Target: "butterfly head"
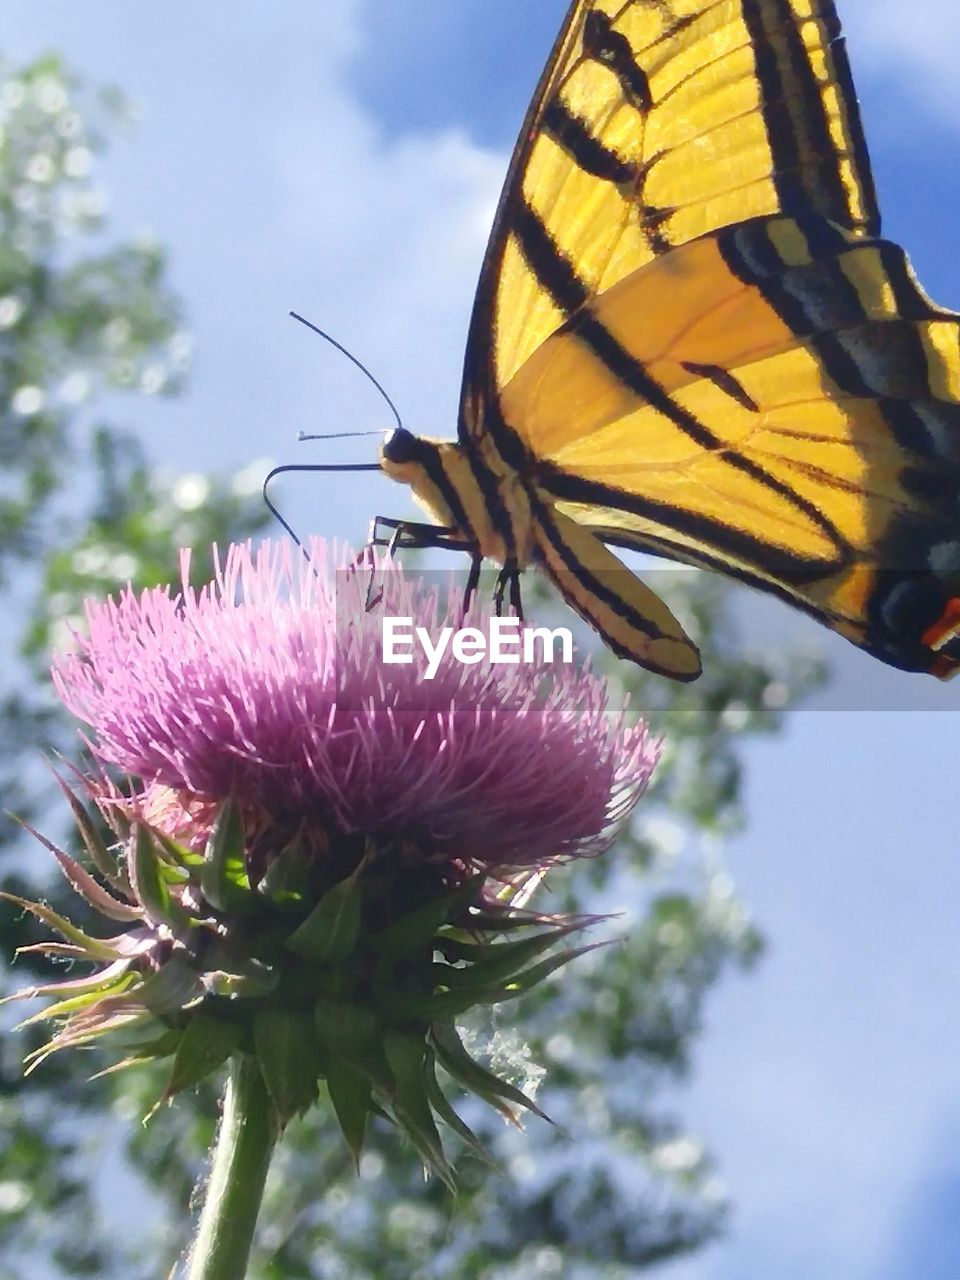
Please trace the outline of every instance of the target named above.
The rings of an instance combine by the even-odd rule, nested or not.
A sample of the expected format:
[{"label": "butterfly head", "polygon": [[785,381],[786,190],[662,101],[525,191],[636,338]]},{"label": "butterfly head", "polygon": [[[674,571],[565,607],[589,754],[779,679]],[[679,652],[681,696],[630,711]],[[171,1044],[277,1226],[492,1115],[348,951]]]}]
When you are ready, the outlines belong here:
[{"label": "butterfly head", "polygon": [[442,468],[440,457],[443,447],[441,442],[423,438],[400,426],[388,432],[380,448],[379,463],[381,470],[392,479],[410,486],[418,495],[430,486],[429,476],[436,474],[438,465]]},{"label": "butterfly head", "polygon": [[403,427],[397,427],[387,433],[380,450],[380,459],[383,470],[394,479],[405,480],[406,476],[400,473],[403,469],[413,466],[422,465],[425,449],[427,443]]},{"label": "butterfly head", "polygon": [[438,455],[438,443],[424,439],[400,426],[387,433],[380,449],[379,462],[381,470],[390,478],[411,488],[416,499],[430,511],[432,516],[444,511],[445,504],[438,503],[430,477],[436,470]]}]

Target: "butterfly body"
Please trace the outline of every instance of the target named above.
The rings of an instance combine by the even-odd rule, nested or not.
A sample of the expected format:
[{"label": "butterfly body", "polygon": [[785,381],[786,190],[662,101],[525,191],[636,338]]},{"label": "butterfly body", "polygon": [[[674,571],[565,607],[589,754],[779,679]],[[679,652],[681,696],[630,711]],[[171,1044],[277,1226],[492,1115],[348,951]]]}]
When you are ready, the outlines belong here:
[{"label": "butterfly body", "polygon": [[457,443],[420,440],[403,431],[383,448],[381,467],[411,488],[447,539],[516,570],[538,563],[616,652],[675,679],[699,674],[698,652],[669,611],[604,545],[631,547],[720,571],[780,596],[891,665],[947,676],[960,667],[960,322],[922,293],[899,246],[879,238],[879,213],[833,0],[575,0],[521,131],[488,248],[471,323]]},{"label": "butterfly body", "polygon": [[394,431],[381,450],[380,466],[389,477],[410,486],[417,504],[452,542],[463,545],[477,556],[502,564],[512,563],[519,572],[534,563],[533,522],[524,479],[516,469],[506,468],[496,456],[485,459],[479,450],[466,450],[457,443],[415,436],[404,430]]}]

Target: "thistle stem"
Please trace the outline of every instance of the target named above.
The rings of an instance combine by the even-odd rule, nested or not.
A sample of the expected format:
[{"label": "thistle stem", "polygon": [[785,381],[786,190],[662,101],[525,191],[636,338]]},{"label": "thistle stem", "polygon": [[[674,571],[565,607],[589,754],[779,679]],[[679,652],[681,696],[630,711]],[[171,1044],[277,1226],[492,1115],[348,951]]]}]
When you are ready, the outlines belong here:
[{"label": "thistle stem", "polygon": [[232,1058],[211,1171],[195,1244],[190,1256],[187,1280],[241,1280],[245,1276],[268,1168],[275,1144],[280,1134],[280,1124],[255,1059],[239,1053]]}]

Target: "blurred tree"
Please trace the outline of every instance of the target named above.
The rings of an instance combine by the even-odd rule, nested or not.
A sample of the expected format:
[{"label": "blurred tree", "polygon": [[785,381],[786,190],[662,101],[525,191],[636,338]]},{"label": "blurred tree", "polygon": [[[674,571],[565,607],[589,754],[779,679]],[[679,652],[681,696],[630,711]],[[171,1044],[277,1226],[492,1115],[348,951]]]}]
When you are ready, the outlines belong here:
[{"label": "blurred tree", "polygon": [[[165,479],[152,473],[135,438],[104,417],[126,391],[135,395],[174,394],[180,387],[190,349],[165,279],[164,254],[152,243],[109,244],[104,234],[104,197],[94,181],[94,159],[129,112],[119,93],[93,93],[53,55],[19,68],[0,61],[0,455],[4,478],[0,493],[0,588],[5,596],[0,695],[0,810],[26,814],[48,804],[56,789],[41,763],[41,749],[73,749],[77,737],[53,703],[46,674],[49,646],[66,619],[78,617],[83,595],[111,591],[129,579],[144,585],[176,574],[175,548],[196,544],[205,575],[203,547],[249,534],[265,522],[257,482],[188,476]],[[92,1129],[82,1113],[100,1114],[111,1104],[108,1086],[86,1084],[82,1064],[59,1064],[36,1077],[22,1078],[23,1038],[7,1036],[0,1047],[0,1280],[36,1274],[39,1258],[54,1260],[67,1275],[117,1275],[120,1253],[97,1235],[98,1214],[89,1165],[82,1159]],[[0,830],[6,889],[37,894],[51,870],[34,843],[4,818]],[[6,955],[36,938],[31,924],[4,906],[1,923]],[[24,956],[17,966],[18,982],[25,981],[31,962]],[[59,880],[45,894],[54,901],[64,893]]]},{"label": "blurred tree", "polygon": [[[539,1100],[563,1129],[532,1120],[523,1135],[501,1129],[480,1108],[466,1113],[500,1163],[494,1172],[464,1155],[458,1200],[419,1178],[415,1158],[390,1135],[374,1134],[359,1180],[323,1106],[289,1130],[271,1179],[254,1274],[261,1280],[335,1280],[339,1277],[504,1280],[533,1276],[628,1278],[654,1262],[700,1245],[723,1227],[725,1203],[710,1157],[667,1106],[666,1093],[688,1068],[707,993],[725,969],[755,957],[759,938],[720,864],[717,841],[741,822],[739,749],[745,735],[776,731],[784,709],[814,679],[814,671],[744,660],[726,619],[722,587],[707,577],[680,571],[659,576],[704,651],[705,675],[694,687],[676,686],[618,663],[610,667],[668,743],[667,756],[631,834],[607,858],[551,875],[541,902],[545,909],[624,912],[602,929],[624,941],[583,958],[548,987],[468,1030],[526,1088],[543,1079]],[[133,439],[91,412],[122,388],[149,394],[178,391],[187,349],[156,246],[124,245],[82,254],[83,238],[100,231],[102,201],[91,179],[91,162],[125,109],[119,95],[93,95],[54,57],[24,68],[3,67],[0,88],[0,424],[0,448],[9,475],[0,500],[0,576],[22,631],[6,640],[20,664],[0,703],[0,781],[6,805],[24,812],[30,799],[49,800],[53,786],[24,765],[40,748],[75,742],[46,691],[46,657],[60,626],[77,614],[82,595],[176,578],[172,549],[244,536],[264,521],[246,486],[191,475],[166,481],[152,475]],[[88,1082],[91,1060],[54,1059],[24,1081],[18,1064],[31,1038],[6,1036],[0,1057],[0,1280],[20,1280],[54,1265],[57,1274],[151,1280],[167,1271],[189,1234],[188,1202],[211,1136],[217,1106],[210,1091],[158,1114],[144,1130],[136,1123],[158,1091],[147,1071]],[[102,1230],[90,1146],[95,1142],[114,1179],[143,1177],[156,1191],[156,1221],[109,1239]],[[38,937],[33,923],[4,908],[1,929],[8,953]],[[38,859],[25,860],[23,844],[7,887],[37,897]],[[28,954],[18,965],[18,982],[39,963]],[[128,1127],[128,1165],[118,1156]]]},{"label": "blurred tree", "polygon": [[[20,69],[0,62],[0,246],[0,446],[7,479],[0,505],[0,566],[7,575],[15,558],[35,560],[61,534],[60,521],[51,518],[51,508],[69,476],[72,488],[83,443],[76,430],[85,404],[98,392],[119,387],[153,394],[177,390],[189,347],[177,324],[177,308],[162,283],[164,259],[158,247],[147,242],[103,247],[98,234],[103,230],[104,196],[92,179],[94,157],[105,147],[108,129],[129,113],[118,93],[91,94],[53,55]],[[59,502],[60,514],[73,519],[72,504]]]},{"label": "blurred tree", "polygon": [[[52,610],[63,618],[71,594],[132,578],[145,581],[170,574],[171,535],[179,531],[227,533],[242,511],[256,511],[248,496],[233,497],[221,483],[201,505],[190,500],[177,509],[180,492],[175,483],[158,488],[135,441],[117,427],[94,418],[94,405],[118,400],[109,393],[174,394],[179,390],[189,353],[189,340],[179,325],[178,308],[164,281],[165,259],[159,247],[147,241],[109,245],[104,236],[105,197],[94,179],[94,162],[110,135],[131,113],[117,91],[92,92],[53,55],[17,69],[0,60],[0,457],[5,473],[0,499],[0,584],[9,594],[8,616],[22,620],[21,630],[4,629],[4,669],[10,673],[14,654],[39,654],[44,636],[43,619]],[[50,718],[43,701],[23,692],[20,668],[1,693],[0,796],[4,808],[23,809],[26,799],[19,784],[24,749],[41,738]]]}]

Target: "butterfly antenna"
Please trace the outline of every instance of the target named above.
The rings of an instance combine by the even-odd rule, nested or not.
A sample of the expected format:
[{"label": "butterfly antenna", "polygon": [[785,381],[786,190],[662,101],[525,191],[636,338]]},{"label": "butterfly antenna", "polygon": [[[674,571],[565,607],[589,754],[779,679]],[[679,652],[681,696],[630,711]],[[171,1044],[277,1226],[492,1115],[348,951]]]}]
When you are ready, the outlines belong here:
[{"label": "butterfly antenna", "polygon": [[[269,471],[263,482],[262,495],[265,506],[298,547],[307,555],[302,541],[271,499],[268,492],[269,484],[282,473],[381,471],[380,463],[356,464],[306,464],[296,463],[276,466]],[[291,310],[290,315],[326,341],[345,356],[359,369],[378,391],[390,409],[396,421],[398,428],[402,429],[402,421],[396,406],[380,383],[362,362],[333,337],[299,314]],[[306,441],[376,435],[384,435],[382,430],[315,434],[299,432],[298,441]]]},{"label": "butterfly antenna", "polygon": [[[303,473],[314,472],[342,472],[381,471],[380,463],[369,463],[367,464],[284,464],[272,468],[265,477],[262,487],[262,497],[266,507],[299,547],[303,548],[302,541],[282,515],[269,496],[268,487],[273,480],[281,474],[289,472]],[[346,435],[355,433],[340,433]]]},{"label": "butterfly antenna", "polygon": [[[403,425],[399,412],[388,394],[381,384],[365,365],[353,354],[334,338],[298,313],[291,311],[290,316],[307,327],[330,344],[350,360],[353,365],[359,369],[380,394],[391,411],[396,421],[398,429],[402,429]],[[302,435],[300,439],[307,439],[320,438]]]}]

